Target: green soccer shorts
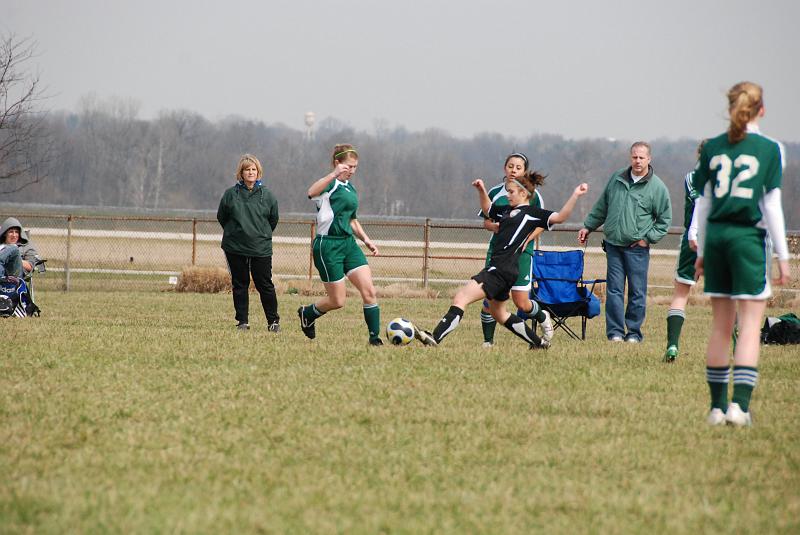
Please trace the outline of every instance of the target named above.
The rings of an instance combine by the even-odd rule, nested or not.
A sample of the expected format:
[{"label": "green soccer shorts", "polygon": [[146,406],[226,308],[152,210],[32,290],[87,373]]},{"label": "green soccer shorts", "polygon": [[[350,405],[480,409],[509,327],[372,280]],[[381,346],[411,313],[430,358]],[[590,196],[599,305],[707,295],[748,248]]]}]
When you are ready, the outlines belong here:
[{"label": "green soccer shorts", "polygon": [[734,299],[768,299],[771,295],[768,264],[770,257],[765,230],[755,227],[710,222],[707,227],[704,255],[704,292],[713,297],[728,297]]},{"label": "green soccer shorts", "polygon": [[697,257],[696,252],[691,249],[685,233],[682,239],[676,268],[675,281],[691,286],[695,285],[695,264]]},{"label": "green soccer shorts", "polygon": [[318,271],[323,283],[339,282],[356,269],[368,264],[365,255],[352,236],[346,237],[318,236],[313,241],[313,256],[314,264]]}]

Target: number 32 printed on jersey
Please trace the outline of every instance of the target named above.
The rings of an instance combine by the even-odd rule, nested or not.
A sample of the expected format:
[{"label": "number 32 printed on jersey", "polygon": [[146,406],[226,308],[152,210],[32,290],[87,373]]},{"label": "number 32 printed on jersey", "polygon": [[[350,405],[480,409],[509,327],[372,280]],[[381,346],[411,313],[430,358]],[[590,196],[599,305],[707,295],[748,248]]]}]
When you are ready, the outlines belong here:
[{"label": "number 32 printed on jersey", "polygon": [[[753,189],[740,185],[757,174],[759,167],[759,162],[757,158],[753,156],[744,154],[740,155],[732,162],[728,155],[722,154],[714,156],[708,164],[711,171],[717,170],[716,183],[714,190],[715,197],[720,198],[726,196],[729,192],[731,197],[746,199],[752,199],[753,195]],[[731,170],[737,170],[737,171],[731,183]]]}]

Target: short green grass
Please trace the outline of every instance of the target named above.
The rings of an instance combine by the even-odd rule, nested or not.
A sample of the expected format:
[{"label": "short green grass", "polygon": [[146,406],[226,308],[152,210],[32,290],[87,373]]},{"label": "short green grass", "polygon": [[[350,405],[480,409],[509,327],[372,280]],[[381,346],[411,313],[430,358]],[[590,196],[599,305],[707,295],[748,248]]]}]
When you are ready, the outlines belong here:
[{"label": "short green grass", "polygon": [[[231,295],[41,292],[42,318],[0,320],[6,334],[0,359],[0,533],[380,533],[800,533],[800,358],[797,348],[767,347],[762,353],[761,378],[753,403],[756,426],[751,429],[709,428],[704,424],[707,400],[703,356],[710,314],[708,307],[689,308],[681,358],[672,366],[661,363],[666,305],[650,305],[645,342],[637,346],[604,342],[602,316],[591,321],[587,342],[572,342],[559,335],[548,352],[533,352],[501,327],[494,350],[482,350],[477,307],[469,310],[461,327],[439,347],[368,347],[358,299],[318,321],[318,339],[308,342],[296,326],[295,308],[309,298],[280,296],[283,332],[268,334],[254,294],[251,302],[253,330],[244,334],[233,329]],[[447,299],[383,299],[383,320],[402,315],[430,328],[447,308]]]}]

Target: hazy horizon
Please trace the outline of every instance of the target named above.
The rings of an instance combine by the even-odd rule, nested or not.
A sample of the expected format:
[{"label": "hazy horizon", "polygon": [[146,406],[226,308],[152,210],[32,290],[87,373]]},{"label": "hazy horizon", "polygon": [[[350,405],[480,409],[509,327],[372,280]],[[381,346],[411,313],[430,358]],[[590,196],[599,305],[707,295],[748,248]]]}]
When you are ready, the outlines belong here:
[{"label": "hazy horizon", "polygon": [[225,3],[145,0],[132,4],[108,4],[99,0],[69,2],[5,0],[0,32],[34,39],[39,54],[32,63],[51,97],[44,103],[48,109],[75,111],[81,98],[91,94],[102,100],[117,97],[139,102],[141,118],[153,118],[162,110],[187,109],[215,121],[232,115],[302,129],[305,111],[314,111],[319,122],[330,116],[363,131],[373,131],[375,124],[417,131],[436,128],[462,138],[491,132],[521,139],[534,134],[556,134],[567,138],[670,139],[706,137],[726,129],[725,91],[733,84],[746,78],[764,85],[767,114],[761,123],[765,133],[788,142],[800,142],[800,108],[794,103],[800,91],[800,74],[791,68],[793,52],[800,50],[800,38],[792,26],[800,19],[800,4],[786,0],[757,5],[739,0],[679,1],[655,5],[631,1],[560,3],[468,0],[458,3],[412,0],[397,6],[359,0],[344,4],[311,0],[271,1],[253,6],[239,0]]}]

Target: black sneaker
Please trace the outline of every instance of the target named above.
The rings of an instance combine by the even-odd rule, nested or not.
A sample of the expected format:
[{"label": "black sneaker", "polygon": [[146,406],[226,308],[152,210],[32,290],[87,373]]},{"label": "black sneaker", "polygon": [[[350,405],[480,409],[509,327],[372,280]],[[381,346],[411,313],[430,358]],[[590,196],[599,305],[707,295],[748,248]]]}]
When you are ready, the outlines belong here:
[{"label": "black sneaker", "polygon": [[246,331],[250,329],[249,324],[246,322],[239,322],[236,328],[241,331]]},{"label": "black sneaker", "polygon": [[310,339],[314,339],[316,335],[314,322],[307,323],[305,318],[303,314],[303,308],[304,307],[300,306],[297,311],[300,321],[300,326],[302,331],[304,335]]},{"label": "black sneaker", "polygon": [[273,333],[277,333],[281,331],[280,324],[277,322],[268,325],[267,329],[268,331]]},{"label": "black sneaker", "polygon": [[369,340],[369,344],[372,346],[383,346],[384,344],[381,338],[373,338]]}]

